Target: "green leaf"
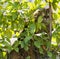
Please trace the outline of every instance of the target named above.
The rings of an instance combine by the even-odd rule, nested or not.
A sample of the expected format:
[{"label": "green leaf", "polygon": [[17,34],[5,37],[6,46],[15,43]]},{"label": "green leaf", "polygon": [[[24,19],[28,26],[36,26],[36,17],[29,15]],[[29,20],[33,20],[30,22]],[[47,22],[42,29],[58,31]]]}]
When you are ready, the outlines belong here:
[{"label": "green leaf", "polygon": [[32,37],[30,36],[26,36],[26,38],[24,40],[25,43],[28,43]]},{"label": "green leaf", "polygon": [[30,56],[27,56],[26,59],[30,59]]},{"label": "green leaf", "polygon": [[38,19],[38,23],[40,23],[44,20],[43,19],[41,15]]},{"label": "green leaf", "polygon": [[39,51],[42,55],[43,54],[43,50],[40,46]]},{"label": "green leaf", "polygon": [[52,57],[52,53],[48,51],[47,53],[49,57]]},{"label": "green leaf", "polygon": [[19,48],[17,46],[14,50],[17,52],[19,52]]},{"label": "green leaf", "polygon": [[13,47],[13,49],[19,48],[18,47],[19,43],[20,42],[16,41],[15,42],[12,47]]},{"label": "green leaf", "polygon": [[51,43],[52,42],[48,41],[46,43],[47,48],[51,48]]},{"label": "green leaf", "polygon": [[8,41],[3,41],[5,42],[2,42],[4,46],[4,48],[8,50],[9,53],[12,49],[12,47]]},{"label": "green leaf", "polygon": [[37,48],[40,48],[40,42],[39,41],[35,41],[34,44]]},{"label": "green leaf", "polygon": [[45,0],[48,2],[53,2],[53,0]]},{"label": "green leaf", "polygon": [[35,32],[36,28],[36,27],[35,23],[31,22],[33,23],[29,23],[29,27],[28,25],[30,33],[33,34]]},{"label": "green leaf", "polygon": [[5,37],[10,38],[12,37],[12,33],[11,29],[7,29],[4,33]]},{"label": "green leaf", "polygon": [[52,3],[52,5],[55,11],[57,8],[57,7],[56,3]]},{"label": "green leaf", "polygon": [[56,54],[52,54],[52,59],[56,59]]},{"label": "green leaf", "polygon": [[25,51],[28,51],[29,48],[28,45],[25,45],[24,47]]},{"label": "green leaf", "polygon": [[34,0],[34,2],[37,6],[37,4],[41,3],[41,0]]},{"label": "green leaf", "polygon": [[21,48],[24,48],[25,45],[23,41],[21,43]]}]

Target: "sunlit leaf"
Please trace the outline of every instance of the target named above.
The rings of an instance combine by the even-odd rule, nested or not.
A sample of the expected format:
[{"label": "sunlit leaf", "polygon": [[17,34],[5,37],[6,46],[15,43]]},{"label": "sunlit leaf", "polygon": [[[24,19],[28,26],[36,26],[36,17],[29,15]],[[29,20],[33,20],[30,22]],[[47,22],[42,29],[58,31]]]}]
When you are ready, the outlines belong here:
[{"label": "sunlit leaf", "polygon": [[12,36],[12,31],[9,29],[7,29],[4,33],[5,36],[9,38],[13,37]]},{"label": "sunlit leaf", "polygon": [[56,46],[57,45],[56,38],[52,37],[51,45],[52,44]]}]

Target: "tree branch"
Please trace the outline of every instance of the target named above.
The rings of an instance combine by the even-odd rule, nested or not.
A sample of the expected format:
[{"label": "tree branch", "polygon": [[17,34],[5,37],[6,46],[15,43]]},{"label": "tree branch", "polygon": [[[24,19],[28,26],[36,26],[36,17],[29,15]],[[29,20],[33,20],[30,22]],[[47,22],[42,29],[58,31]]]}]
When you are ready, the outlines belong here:
[{"label": "tree branch", "polygon": [[50,26],[50,34],[49,32],[50,37],[50,41],[51,41],[52,35],[52,11],[51,2],[49,2],[49,14]]}]

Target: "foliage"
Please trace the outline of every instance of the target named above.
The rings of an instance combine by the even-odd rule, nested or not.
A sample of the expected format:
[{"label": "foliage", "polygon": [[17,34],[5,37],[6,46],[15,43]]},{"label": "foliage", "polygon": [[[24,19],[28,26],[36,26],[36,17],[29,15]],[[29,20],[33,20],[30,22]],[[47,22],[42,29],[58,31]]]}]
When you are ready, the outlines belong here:
[{"label": "foliage", "polygon": [[[17,51],[18,51],[18,45],[20,44],[22,49],[23,48],[26,50],[28,50],[30,45],[31,45],[30,43],[31,39],[33,42],[33,46],[37,47],[38,48],[40,53],[43,54],[44,54],[44,49],[46,50],[49,57],[51,57],[54,55],[50,52],[52,51],[55,51],[56,53],[60,51],[60,41],[59,43],[60,39],[60,0],[45,0],[47,1],[40,0],[36,0],[33,2],[32,2],[25,0],[20,1],[22,0],[13,0],[15,1],[11,0],[0,0],[0,49],[4,51],[9,51],[9,52],[14,49]],[[43,10],[47,6],[50,1],[52,4],[52,13],[53,11],[52,16],[53,17],[52,24],[52,37],[51,42],[48,40],[49,38],[48,32],[46,35],[45,33],[47,32],[39,32],[38,31],[42,30],[46,29],[44,30],[48,31],[46,28],[45,24],[43,23],[42,22],[43,16],[41,16],[39,17],[37,22],[35,24],[34,11],[37,11],[35,10],[39,9]],[[11,39],[12,37],[16,38],[20,38],[21,39],[20,41],[16,40],[12,46],[11,43]],[[37,32],[39,33],[35,34]],[[27,58],[29,59],[29,57]],[[49,50],[50,48],[50,51]]]}]

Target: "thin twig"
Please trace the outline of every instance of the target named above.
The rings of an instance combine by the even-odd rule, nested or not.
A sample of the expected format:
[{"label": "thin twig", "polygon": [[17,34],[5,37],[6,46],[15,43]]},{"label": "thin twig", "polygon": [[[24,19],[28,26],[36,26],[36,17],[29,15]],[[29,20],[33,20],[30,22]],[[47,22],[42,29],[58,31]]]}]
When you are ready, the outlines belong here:
[{"label": "thin twig", "polygon": [[50,34],[49,32],[50,37],[50,41],[51,41],[52,35],[52,9],[51,2],[49,2],[49,13],[50,25]]}]

